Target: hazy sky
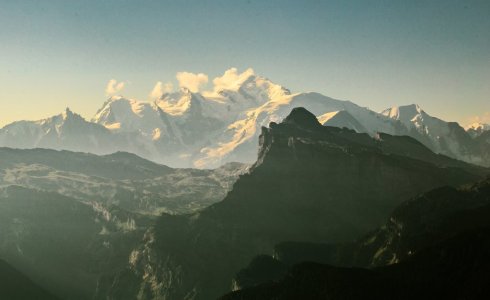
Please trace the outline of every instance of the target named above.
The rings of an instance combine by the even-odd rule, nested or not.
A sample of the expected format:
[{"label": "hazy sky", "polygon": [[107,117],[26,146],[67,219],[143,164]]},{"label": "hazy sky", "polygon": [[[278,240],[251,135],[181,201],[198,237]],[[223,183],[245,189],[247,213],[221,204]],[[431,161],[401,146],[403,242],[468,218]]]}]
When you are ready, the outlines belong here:
[{"label": "hazy sky", "polygon": [[59,113],[67,106],[90,119],[106,99],[105,89],[109,80],[114,79],[125,83],[121,93],[128,97],[146,100],[156,82],[175,80],[175,74],[180,71],[209,74],[210,80],[232,66],[242,70],[251,67],[258,73],[294,91],[316,91],[338,99],[349,100],[377,111],[393,105],[418,103],[429,113],[448,120],[456,120],[464,125],[478,116],[490,122],[490,1],[419,1],[415,0],[397,1],[260,1],[256,0],[242,1],[120,1],[110,0],[88,1],[44,1],[0,0],[0,126],[17,119],[38,119]]}]

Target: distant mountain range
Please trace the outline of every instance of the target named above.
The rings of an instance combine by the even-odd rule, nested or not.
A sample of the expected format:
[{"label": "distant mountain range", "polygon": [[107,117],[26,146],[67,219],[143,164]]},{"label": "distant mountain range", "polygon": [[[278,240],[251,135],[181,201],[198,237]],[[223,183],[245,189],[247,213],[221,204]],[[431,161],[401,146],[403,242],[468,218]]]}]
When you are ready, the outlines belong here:
[{"label": "distant mountain range", "polygon": [[413,137],[435,152],[472,163],[490,166],[490,143],[488,134],[482,137],[489,130],[489,125],[476,125],[466,130],[454,122],[447,122],[431,116],[416,105],[412,105],[390,108],[378,113],[350,102],[337,100],[315,93],[292,93],[287,89],[263,77],[257,76],[250,70],[246,70],[233,84],[214,92],[194,93],[184,87],[179,91],[165,94],[151,103],[114,96],[107,100],[89,122],[68,109],[62,114],[38,121],[20,121],[7,125],[0,130],[0,146],[16,148],[46,148],[106,154],[121,151],[129,152],[154,161],[176,167],[192,167],[205,168],[216,167],[231,161],[250,163],[255,162],[257,142],[261,127],[284,119],[294,107],[304,107],[313,113],[323,125],[349,128],[359,133],[367,133],[374,137],[378,132],[393,135],[407,135]]}]

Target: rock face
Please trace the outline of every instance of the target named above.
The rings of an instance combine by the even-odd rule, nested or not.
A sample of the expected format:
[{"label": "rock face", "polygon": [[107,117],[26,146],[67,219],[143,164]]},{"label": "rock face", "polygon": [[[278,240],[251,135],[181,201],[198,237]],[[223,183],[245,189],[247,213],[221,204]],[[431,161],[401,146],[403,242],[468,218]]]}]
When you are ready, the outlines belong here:
[{"label": "rock face", "polygon": [[48,300],[52,300],[59,299],[34,283],[28,278],[21,273],[16,270],[4,261],[0,259],[0,298],[5,299],[18,300],[31,299]]},{"label": "rock face", "polygon": [[[261,257],[256,259],[236,276],[235,287],[244,289],[223,297],[223,299],[295,299],[301,295],[310,299],[350,299],[354,298],[399,299],[437,298],[454,299],[474,299],[485,298],[490,291],[486,283],[490,278],[490,260],[487,254],[490,248],[490,178],[475,184],[457,189],[450,187],[439,188],[399,205],[392,214],[386,224],[357,242],[342,245],[302,243],[292,242],[278,245],[273,258]],[[261,272],[266,264],[271,269],[280,271],[275,273]],[[363,269],[359,267],[371,267],[371,269]],[[289,266],[289,271],[283,271]]]},{"label": "rock face", "polygon": [[260,138],[259,158],[249,173],[241,176],[225,199],[197,213],[186,216],[163,215],[145,239],[145,244],[134,250],[130,266],[114,280],[118,283],[108,288],[107,293],[115,298],[166,299],[210,299],[218,297],[230,289],[234,275],[256,255],[272,253],[274,245],[282,241],[323,242],[343,242],[351,240],[381,225],[394,207],[409,198],[441,185],[455,185],[476,180],[489,171],[433,153],[420,143],[408,137],[380,136],[373,138],[366,134],[359,134],[352,130],[321,126],[314,115],[303,108],[295,108],[281,124],[271,123],[269,128],[263,128]]}]

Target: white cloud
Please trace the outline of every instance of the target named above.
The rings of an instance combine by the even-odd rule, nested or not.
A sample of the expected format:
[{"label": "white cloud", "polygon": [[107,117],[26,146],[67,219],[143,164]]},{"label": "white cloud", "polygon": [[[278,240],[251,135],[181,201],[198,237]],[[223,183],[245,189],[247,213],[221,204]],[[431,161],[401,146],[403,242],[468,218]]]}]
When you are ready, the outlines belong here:
[{"label": "white cloud", "polygon": [[175,75],[179,83],[179,86],[182,87],[188,88],[191,92],[198,92],[201,88],[202,86],[207,84],[208,82],[208,77],[206,74],[200,73],[196,74],[189,72],[179,72]]},{"label": "white cloud", "polygon": [[173,84],[170,82],[164,83],[160,81],[155,84],[155,85],[149,96],[152,99],[156,99],[160,98],[163,94],[167,93],[171,93],[173,90]]},{"label": "white cloud", "polygon": [[120,92],[124,89],[125,85],[125,82],[118,82],[117,80],[113,79],[111,79],[107,84],[105,91],[106,95],[108,96],[112,96]]},{"label": "white cloud", "polygon": [[250,68],[241,73],[238,72],[237,68],[231,68],[226,70],[223,76],[213,79],[214,89],[217,92],[221,90],[232,90],[237,88],[247,79],[254,74],[254,69]]}]

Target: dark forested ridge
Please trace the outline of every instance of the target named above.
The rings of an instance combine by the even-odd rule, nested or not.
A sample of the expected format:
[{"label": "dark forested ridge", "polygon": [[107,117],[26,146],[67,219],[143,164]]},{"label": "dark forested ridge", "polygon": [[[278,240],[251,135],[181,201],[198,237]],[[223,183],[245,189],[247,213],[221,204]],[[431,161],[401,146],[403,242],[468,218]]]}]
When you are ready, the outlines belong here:
[{"label": "dark forested ridge", "polygon": [[[275,257],[256,257],[249,266],[238,273],[235,279],[235,286],[243,289],[223,297],[228,300],[241,299],[295,299],[303,297],[310,299],[356,299],[360,298],[385,299],[483,299],[490,295],[488,283],[490,279],[490,179],[456,189],[448,187],[437,189],[399,205],[390,217],[386,224],[357,242],[344,245],[300,243],[284,243],[277,246]],[[275,273],[262,271],[265,266],[270,270],[279,270]]]}]

